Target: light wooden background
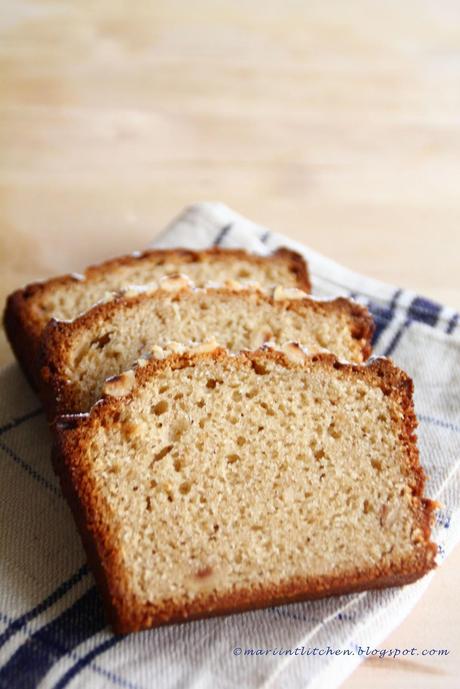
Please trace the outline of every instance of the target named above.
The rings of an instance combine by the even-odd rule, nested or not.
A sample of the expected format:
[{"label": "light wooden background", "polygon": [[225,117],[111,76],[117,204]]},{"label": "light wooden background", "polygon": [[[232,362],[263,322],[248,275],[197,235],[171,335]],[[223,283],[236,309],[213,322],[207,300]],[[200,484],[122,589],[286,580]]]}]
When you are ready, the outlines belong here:
[{"label": "light wooden background", "polygon": [[[88,0],[51,2],[44,0],[4,0],[0,17],[0,297],[29,280],[83,267],[89,262],[142,246],[186,204],[199,200],[221,200],[250,217],[284,232],[356,269],[460,307],[460,2],[456,0],[307,0],[245,0],[154,1]],[[345,688],[458,687],[460,639],[459,573],[460,552],[456,552],[435,576],[428,593],[409,618],[382,646],[450,648],[450,657],[366,662],[345,682]],[[10,361],[11,355],[3,339],[0,343],[0,362]]]}]

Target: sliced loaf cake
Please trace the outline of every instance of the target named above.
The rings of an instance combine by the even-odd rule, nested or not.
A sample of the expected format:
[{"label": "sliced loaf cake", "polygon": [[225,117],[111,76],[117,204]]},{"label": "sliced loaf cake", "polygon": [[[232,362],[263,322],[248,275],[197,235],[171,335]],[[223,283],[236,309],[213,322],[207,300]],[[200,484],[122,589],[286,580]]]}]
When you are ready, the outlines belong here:
[{"label": "sliced loaf cake", "polygon": [[424,476],[417,453],[411,379],[388,360],[378,359],[367,365],[343,364],[330,354],[309,355],[292,342],[278,352],[269,348],[236,354],[205,344],[190,353],[181,345],[155,349],[155,356],[105,384],[105,397],[86,414],[60,418],[56,428],[55,465],[77,521],[114,630],[123,633],[168,623],[319,597],[413,582],[434,567],[436,547],[430,540],[430,525],[435,504],[424,497]]},{"label": "sliced loaf cake", "polygon": [[147,284],[165,275],[180,272],[186,273],[199,286],[211,280],[221,282],[227,279],[254,280],[265,286],[280,284],[310,291],[310,283],[305,262],[299,254],[283,248],[268,256],[252,255],[242,250],[213,248],[207,250],[195,251],[182,249],[152,250],[120,257],[89,268],[82,274],[65,275],[42,282],[32,284],[11,294],[8,298],[4,315],[4,326],[13,351],[32,385],[37,386],[37,357],[41,334],[51,318],[72,319],[89,308],[103,297],[107,291],[119,289],[131,284]]},{"label": "sliced loaf cake", "polygon": [[232,350],[255,349],[265,342],[300,341],[315,352],[324,348],[353,362],[362,362],[370,355],[373,321],[365,307],[343,298],[323,301],[315,300],[296,288],[277,287],[269,291],[232,281],[221,287],[196,288],[185,276],[166,277],[148,288],[133,288],[97,305],[73,321],[51,321],[44,331],[40,360],[42,397],[51,420],[57,414],[85,411],[100,397],[105,379],[130,367],[137,358],[150,351],[154,345],[173,339],[182,343],[203,341],[212,336],[221,344]]}]

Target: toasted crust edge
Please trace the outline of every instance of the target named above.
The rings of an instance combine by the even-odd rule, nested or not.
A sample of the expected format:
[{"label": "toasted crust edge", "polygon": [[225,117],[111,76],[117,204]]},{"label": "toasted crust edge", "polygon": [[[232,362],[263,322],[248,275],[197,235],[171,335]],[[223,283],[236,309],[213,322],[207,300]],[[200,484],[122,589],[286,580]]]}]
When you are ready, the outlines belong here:
[{"label": "toasted crust edge", "polygon": [[41,332],[37,327],[34,319],[29,317],[26,292],[27,288],[23,290],[18,290],[9,295],[7,298],[3,316],[3,325],[7,339],[16,358],[24,374],[32,389],[38,391],[39,387],[38,368],[36,364]]},{"label": "toasted crust edge", "polygon": [[[54,465],[71,508],[92,568],[101,590],[107,617],[116,633],[124,634],[160,625],[245,611],[280,604],[360,591],[408,584],[423,576],[435,567],[436,544],[431,541],[431,527],[437,503],[424,496],[425,474],[420,464],[415,432],[417,423],[412,400],[413,384],[409,376],[385,359],[376,359],[366,365],[344,364],[331,354],[320,353],[305,358],[325,366],[347,370],[351,375],[357,371],[380,388],[400,405],[403,417],[400,436],[407,453],[407,470],[413,479],[410,483],[414,500],[414,523],[421,530],[423,546],[413,558],[409,558],[399,570],[372,568],[366,571],[351,572],[344,576],[291,581],[277,587],[268,587],[262,591],[239,591],[220,597],[203,595],[181,608],[164,606],[161,610],[150,604],[140,604],[132,597],[125,595],[129,591],[119,554],[106,539],[107,535],[98,518],[98,509],[89,476],[84,474],[84,450],[85,436],[92,424],[110,423],[112,417],[131,396],[132,392],[123,398],[105,397],[93,407],[90,413],[61,418],[55,426]],[[244,364],[253,365],[270,359],[287,368],[299,368],[299,364],[293,364],[282,352],[263,348],[254,352],[243,352],[235,357],[220,347],[212,352],[200,354],[174,354],[162,360],[152,360],[145,366],[135,370],[136,385],[141,385],[166,367],[185,368],[204,358],[217,360],[231,356]]]},{"label": "toasted crust edge", "polygon": [[[99,303],[74,320],[68,322],[51,320],[46,327],[41,339],[38,357],[38,376],[40,396],[49,419],[53,420],[57,415],[87,411],[78,409],[76,387],[68,384],[64,371],[66,353],[71,349],[73,337],[80,332],[92,327],[97,323],[101,324],[121,309],[131,309],[144,302],[158,300],[169,296],[160,290],[150,293],[144,293],[131,297],[121,296],[107,302]],[[275,308],[286,309],[299,312],[306,307],[316,311],[338,311],[344,313],[349,322],[351,335],[361,349],[362,361],[367,360],[372,350],[372,338],[374,330],[374,321],[366,307],[343,297],[325,300],[319,300],[310,298],[275,301],[274,297],[264,292],[247,288],[238,291],[225,287],[215,287],[202,290],[203,296],[213,293],[220,296],[238,299],[244,299],[255,294],[260,302],[265,301]],[[179,291],[173,298],[179,300],[185,293],[186,297],[197,291],[192,286]]]},{"label": "toasted crust edge", "polygon": [[242,249],[227,249],[219,247],[211,247],[203,250],[192,250],[183,248],[167,249],[152,249],[125,255],[107,260],[99,264],[92,265],[87,268],[81,278],[71,274],[54,277],[44,281],[32,283],[8,295],[3,317],[4,328],[11,347],[26,377],[33,388],[38,391],[40,384],[38,370],[38,357],[43,325],[34,315],[32,307],[34,300],[38,300],[45,293],[57,286],[67,285],[82,280],[90,281],[121,266],[132,266],[139,262],[172,257],[183,260],[184,264],[199,261],[208,257],[248,260],[254,263],[261,263],[274,260],[286,262],[290,270],[296,278],[297,286],[308,293],[312,290],[306,262],[300,254],[283,247],[266,256],[250,253]]}]

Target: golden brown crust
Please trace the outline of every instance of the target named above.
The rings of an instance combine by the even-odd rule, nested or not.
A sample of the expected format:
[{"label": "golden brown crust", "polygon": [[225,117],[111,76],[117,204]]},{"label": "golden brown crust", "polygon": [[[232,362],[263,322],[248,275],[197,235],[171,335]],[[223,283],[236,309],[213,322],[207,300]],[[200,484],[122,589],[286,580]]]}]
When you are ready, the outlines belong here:
[{"label": "golden brown crust", "polygon": [[147,605],[140,609],[134,606],[128,618],[121,616],[105,602],[106,615],[115,632],[119,634],[126,634],[164,625],[214,617],[221,615],[236,614],[250,610],[259,609],[297,602],[320,599],[324,597],[344,595],[372,589],[380,589],[412,583],[429,572],[422,560],[419,570],[403,571],[397,574],[384,572],[379,573],[374,570],[355,570],[340,578],[331,577],[296,579],[271,587],[266,587],[262,590],[242,589],[226,596],[219,597],[203,596],[195,599],[192,604],[184,605],[179,612],[173,601],[160,609]]},{"label": "golden brown crust", "polygon": [[306,262],[300,254],[285,247],[279,247],[272,255],[274,259],[287,261],[291,271],[297,276],[297,287],[305,292],[310,293],[311,291],[311,283]]},{"label": "golden brown crust", "polygon": [[311,286],[307,266],[302,256],[286,248],[281,248],[268,256],[251,254],[241,249],[224,249],[217,246],[208,249],[196,251],[182,248],[149,250],[111,259],[99,264],[88,267],[83,275],[69,274],[30,284],[8,296],[3,318],[5,330],[12,349],[28,380],[34,388],[38,388],[39,384],[37,361],[41,336],[45,324],[39,308],[41,299],[56,288],[84,281],[94,281],[120,267],[136,266],[143,262],[155,262],[159,265],[168,260],[177,260],[186,264],[188,263],[219,259],[226,260],[246,260],[258,265],[267,261],[277,261],[285,263],[294,276],[297,286],[305,291],[310,293]]},{"label": "golden brown crust", "polygon": [[28,310],[26,305],[28,298],[27,287],[23,290],[18,290],[8,296],[3,317],[3,324],[6,335],[14,354],[24,373],[29,383],[34,390],[38,390],[39,386],[38,374],[38,370],[35,364],[41,332],[38,328],[34,318],[29,316]]},{"label": "golden brown crust", "polygon": [[[73,321],[50,321],[43,334],[38,358],[40,394],[48,416],[51,421],[56,415],[84,411],[78,408],[78,391],[67,379],[65,373],[67,357],[72,348],[72,344],[79,333],[84,333],[91,329],[98,331],[108,323],[113,316],[123,310],[127,313],[142,303],[163,299],[165,295],[161,288],[155,291],[139,293],[134,296],[126,296],[122,294],[109,301],[99,303]],[[209,294],[242,300],[254,295],[259,303],[269,303],[274,309],[293,311],[301,314],[310,309],[317,313],[332,312],[342,312],[348,321],[351,333],[361,351],[363,361],[369,357],[374,326],[373,320],[367,309],[357,303],[341,297],[330,300],[318,300],[310,298],[277,300],[267,292],[249,287],[240,288],[220,287],[197,289],[191,286],[179,289],[173,298],[178,299],[186,299],[195,293]]]},{"label": "golden brown crust", "polygon": [[117,416],[136,391],[137,387],[123,398],[107,396],[97,403],[88,414],[61,417],[57,422],[54,455],[55,467],[70,503],[92,566],[102,589],[106,610],[116,633],[126,633],[160,625],[289,602],[343,594],[361,590],[401,585],[415,581],[435,566],[436,545],[430,541],[430,529],[436,504],[423,496],[425,476],[419,462],[414,433],[416,423],[412,399],[412,380],[387,359],[377,359],[366,365],[356,365],[339,362],[332,354],[305,355],[304,364],[294,363],[282,352],[264,347],[254,352],[243,352],[233,357],[224,349],[218,348],[211,352],[174,354],[164,359],[152,359],[135,371],[137,386],[141,386],[165,368],[177,369],[193,366],[202,359],[232,360],[236,366],[253,367],[272,361],[286,368],[300,368],[313,365],[342,370],[344,375],[363,378],[395,400],[402,412],[402,418],[395,417],[394,422],[399,425],[401,438],[407,450],[407,471],[412,498],[414,521],[420,533],[419,543],[413,556],[396,567],[390,565],[352,571],[342,577],[300,578],[257,590],[240,590],[224,596],[204,594],[179,608],[174,602],[165,602],[159,607],[137,601],[130,594],[120,556],[101,517],[106,508],[91,483],[91,474],[85,468],[85,449],[93,427],[117,424]]}]

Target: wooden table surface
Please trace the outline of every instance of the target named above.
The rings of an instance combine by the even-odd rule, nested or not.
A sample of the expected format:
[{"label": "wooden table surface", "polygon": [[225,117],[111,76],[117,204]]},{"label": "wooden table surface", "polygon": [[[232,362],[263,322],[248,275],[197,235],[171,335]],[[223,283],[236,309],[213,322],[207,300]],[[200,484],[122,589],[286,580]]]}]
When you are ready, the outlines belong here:
[{"label": "wooden table surface", "polygon": [[[281,1],[201,0],[191,3],[169,0],[126,4],[112,0],[50,3],[45,0],[3,2],[0,23],[0,297],[29,280],[82,268],[85,264],[144,245],[184,206],[196,200],[221,200],[250,217],[299,240],[353,268],[460,308],[460,3],[456,0],[377,0]],[[364,662],[342,686],[348,688],[458,687],[460,638],[459,574],[460,552],[458,548],[434,577],[428,592],[407,620],[381,646],[449,648],[448,658],[405,659]],[[0,344],[0,363],[12,358],[3,338]]]}]

